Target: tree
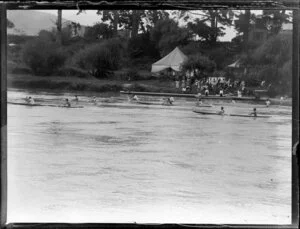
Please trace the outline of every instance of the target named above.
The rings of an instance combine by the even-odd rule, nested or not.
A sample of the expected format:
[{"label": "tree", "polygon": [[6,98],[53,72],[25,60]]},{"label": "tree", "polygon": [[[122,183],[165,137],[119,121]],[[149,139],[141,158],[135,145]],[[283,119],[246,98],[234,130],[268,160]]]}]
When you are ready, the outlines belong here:
[{"label": "tree", "polygon": [[63,66],[66,59],[66,55],[62,51],[57,43],[43,38],[42,37],[38,37],[26,43],[24,47],[23,54],[23,58],[24,62],[27,66],[31,68],[32,72],[36,75],[50,75],[56,72],[59,68]]},{"label": "tree", "polygon": [[[212,45],[215,45],[217,41],[218,37],[223,36],[225,35],[224,31],[225,29],[226,28],[222,26],[231,26],[234,16],[234,12],[231,10],[203,10],[199,12],[201,13],[194,13],[200,16],[200,20],[198,17],[194,22],[189,22],[189,29],[191,29],[194,33],[195,34],[202,38]],[[190,11],[182,11],[179,15],[180,18],[184,18],[186,21],[189,19],[189,15]]]},{"label": "tree", "polygon": [[99,43],[92,44],[87,46],[83,49],[76,53],[73,57],[72,62],[78,67],[87,70],[89,73],[97,78],[103,78],[109,75],[110,71],[115,70],[119,68],[122,61],[123,52],[124,48],[120,40],[115,38],[114,39],[110,39],[103,42]]},{"label": "tree", "polygon": [[151,27],[152,27],[160,20],[164,20],[169,19],[169,13],[163,10],[146,10],[145,13],[147,21],[147,24]]},{"label": "tree", "polygon": [[[182,68],[185,72],[186,71],[194,72],[194,75],[196,75],[196,77],[205,78],[211,73],[215,70],[216,66],[215,62],[207,57],[201,54],[196,54],[189,56],[187,60],[183,63]],[[200,74],[195,74],[197,72]]]},{"label": "tree", "polygon": [[214,38],[215,40],[215,36],[222,36],[223,34],[221,30],[219,28],[217,34],[215,34],[215,30],[205,23],[205,20],[201,20],[197,18],[194,22],[189,22],[187,25],[188,28],[203,41],[208,42],[206,43],[211,43]]},{"label": "tree", "polygon": [[153,57],[158,58],[159,56],[159,54],[153,42],[151,42],[150,37],[150,33],[148,32],[140,34],[139,33],[136,37],[132,37],[128,42],[128,46],[127,50],[130,57],[132,58],[136,58]]},{"label": "tree", "polygon": [[278,34],[278,35],[270,37],[269,39],[256,49],[254,50],[253,54],[250,55],[250,57],[254,63],[259,64],[267,65],[272,64],[276,65],[280,67],[281,66],[286,62],[291,59],[292,55],[292,34]]},{"label": "tree", "polygon": [[122,26],[122,25],[120,21],[120,11],[118,10],[100,10],[96,13],[101,16],[102,16],[102,21],[104,22],[108,22],[112,28],[113,30],[114,36],[117,36],[118,32],[118,26]]},{"label": "tree", "polygon": [[55,33],[53,30],[52,32],[47,30],[41,30],[38,35],[38,37],[39,39],[49,43],[52,43],[56,41]]},{"label": "tree", "polygon": [[290,15],[287,14],[286,10],[264,10],[262,15],[257,16],[255,20],[255,26],[258,28],[264,29],[268,31],[269,35],[272,36],[277,34],[280,32],[283,23],[288,23],[290,18]]},{"label": "tree", "polygon": [[186,28],[179,27],[177,22],[171,19],[167,19],[165,20],[159,20],[151,31],[150,34],[151,39],[154,43],[156,47],[159,51],[162,57],[163,56],[165,55],[177,46],[179,46],[186,45],[189,41],[191,39],[191,35],[190,31]]},{"label": "tree", "polygon": [[57,26],[57,38],[56,40],[57,44],[62,44],[62,33],[61,35],[62,31],[62,10],[58,10],[58,15],[56,24]]},{"label": "tree", "polygon": [[286,13],[286,10],[264,10],[263,13],[262,18],[262,22],[269,31],[271,35],[275,35],[278,34],[282,27],[282,24],[285,23],[289,22],[289,20],[290,16]]},{"label": "tree", "polygon": [[15,26],[13,22],[8,19],[7,20],[7,28],[14,28]]},{"label": "tree", "polygon": [[86,31],[85,32],[84,37],[89,40],[105,39],[109,39],[113,37],[114,31],[113,33],[113,28],[109,25],[102,23],[97,23],[92,26],[93,27],[88,27]]},{"label": "tree", "polygon": [[158,20],[164,19],[168,18],[169,14],[165,11],[161,10],[104,10],[102,11],[98,11],[98,14],[102,16],[102,20],[109,23],[113,28],[115,36],[117,33],[118,27],[122,27],[131,31],[131,37],[136,37],[141,30],[145,34],[149,29],[149,28],[153,27]]},{"label": "tree", "polygon": [[[290,67],[291,67],[292,51],[292,34],[280,34],[272,36],[265,42],[251,53],[249,53],[243,57],[243,61],[248,64],[249,74],[248,79],[251,80],[251,78],[256,78],[261,81],[262,80],[266,81],[266,85],[273,85],[270,89],[270,96],[281,94],[289,93],[291,90],[291,79],[292,79]],[[253,74],[255,69],[256,73]]]},{"label": "tree", "polygon": [[254,27],[255,21],[256,19],[255,14],[251,14],[251,11],[249,10],[245,10],[244,13],[242,12],[238,15],[236,15],[237,18],[234,22],[235,29],[236,29],[238,33],[242,35],[242,46],[244,51],[247,51],[248,47],[249,35],[250,30]]}]

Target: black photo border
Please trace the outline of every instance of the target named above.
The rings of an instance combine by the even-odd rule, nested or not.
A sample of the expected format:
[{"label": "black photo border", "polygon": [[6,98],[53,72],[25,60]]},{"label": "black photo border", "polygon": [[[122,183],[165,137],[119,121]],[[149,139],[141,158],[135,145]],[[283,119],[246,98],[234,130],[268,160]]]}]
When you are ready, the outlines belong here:
[{"label": "black photo border", "polygon": [[[187,228],[299,228],[299,161],[298,157],[299,129],[299,56],[300,48],[299,44],[300,40],[299,34],[300,14],[299,0],[177,0],[147,0],[130,0],[126,1],[116,0],[107,0],[105,1],[17,1],[13,2],[7,1],[0,1],[0,38],[1,44],[0,48],[1,100],[1,155],[0,172],[1,170],[0,183],[1,187],[0,192],[1,196],[0,229],[33,229],[37,228],[56,229],[78,228],[83,229],[94,229],[98,228],[105,229],[109,228],[118,229],[132,228],[137,229],[164,229]],[[42,10],[51,9],[64,9],[85,10],[92,9],[96,10],[111,9],[161,9],[178,10],[183,9],[187,10],[204,9],[210,8],[227,9],[250,9],[254,10],[273,9],[284,9],[293,11],[293,43],[292,66],[292,141],[291,149],[292,161],[292,204],[291,208],[292,214],[292,224],[287,225],[267,224],[186,224],[124,224],[102,223],[82,223],[76,224],[54,223],[6,223],[7,197],[7,69],[6,65],[7,51],[7,33],[6,29],[7,21],[7,10],[20,10],[28,9],[33,10],[38,9]]]}]

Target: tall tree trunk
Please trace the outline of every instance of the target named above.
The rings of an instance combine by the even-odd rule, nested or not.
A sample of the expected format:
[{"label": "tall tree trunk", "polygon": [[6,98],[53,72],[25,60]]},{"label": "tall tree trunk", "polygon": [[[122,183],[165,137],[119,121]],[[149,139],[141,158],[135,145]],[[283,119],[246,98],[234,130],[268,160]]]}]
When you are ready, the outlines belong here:
[{"label": "tall tree trunk", "polygon": [[210,17],[211,21],[209,22],[211,22],[211,26],[213,33],[211,36],[210,41],[212,45],[215,45],[217,40],[217,19],[216,14],[213,10],[209,10]]},{"label": "tall tree trunk", "polygon": [[133,10],[132,13],[132,37],[136,37],[138,34],[139,25],[140,19],[140,12],[137,10]]},{"label": "tall tree trunk", "polygon": [[57,25],[56,42],[61,45],[62,43],[62,10],[58,10]]},{"label": "tall tree trunk", "polygon": [[245,27],[245,31],[243,31],[243,45],[244,51],[247,51],[248,47],[249,36],[250,26],[250,20],[251,14],[250,10],[245,10],[245,23],[246,23]]},{"label": "tall tree trunk", "polygon": [[153,18],[152,16],[153,25],[155,25],[159,19],[158,15],[158,11],[157,10],[153,10],[153,14],[152,12]]},{"label": "tall tree trunk", "polygon": [[118,35],[118,31],[119,17],[119,13],[116,9],[114,12],[113,26],[114,36],[117,36]]}]

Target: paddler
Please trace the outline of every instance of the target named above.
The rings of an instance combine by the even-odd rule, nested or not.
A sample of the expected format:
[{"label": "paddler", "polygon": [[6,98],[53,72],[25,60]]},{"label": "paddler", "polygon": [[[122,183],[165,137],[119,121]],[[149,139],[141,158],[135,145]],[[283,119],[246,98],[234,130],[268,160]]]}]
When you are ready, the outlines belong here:
[{"label": "paddler", "polygon": [[32,97],[28,97],[27,103],[32,104],[36,103],[35,102],[33,98]]},{"label": "paddler", "polygon": [[250,115],[254,115],[252,116],[257,117],[257,113],[256,108],[253,108],[253,112],[250,113]]},{"label": "paddler", "polygon": [[95,105],[97,103],[96,96],[93,96],[92,101]]},{"label": "paddler", "polygon": [[75,98],[74,100],[77,104],[79,100],[77,95],[75,95]]},{"label": "paddler", "polygon": [[68,99],[66,97],[64,106],[69,107],[71,107],[71,105]]},{"label": "paddler", "polygon": [[224,115],[225,112],[224,107],[221,107],[221,111],[218,112],[219,115]]},{"label": "paddler", "polygon": [[169,97],[168,100],[167,100],[170,105],[173,105],[174,100],[175,101],[173,97]]},{"label": "paddler", "polygon": [[266,106],[269,107],[271,103],[269,99],[267,99],[266,102]]},{"label": "paddler", "polygon": [[137,95],[134,95],[132,98],[132,100],[137,101],[139,101],[139,99]]},{"label": "paddler", "polygon": [[200,96],[196,104],[198,106],[202,104],[203,104],[201,97]]}]

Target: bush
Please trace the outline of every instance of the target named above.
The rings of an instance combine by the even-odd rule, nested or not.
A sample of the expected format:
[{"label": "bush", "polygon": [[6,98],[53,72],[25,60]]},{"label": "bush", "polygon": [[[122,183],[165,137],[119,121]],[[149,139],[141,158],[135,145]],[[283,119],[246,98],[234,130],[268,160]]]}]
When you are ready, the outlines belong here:
[{"label": "bush", "polygon": [[64,67],[60,69],[56,72],[57,75],[62,76],[78,77],[81,78],[86,78],[90,75],[87,72],[87,71],[82,70],[82,69],[70,66],[65,66],[67,67]]},{"label": "bush", "polygon": [[120,40],[116,39],[111,39],[104,42],[90,45],[76,53],[72,59],[72,63],[76,66],[83,69],[87,70],[91,75],[97,78],[106,78],[112,75],[112,70],[116,70],[120,67],[122,60],[122,56],[123,52],[122,52],[124,48]]},{"label": "bush", "polygon": [[135,69],[131,69],[127,71],[126,76],[127,74],[127,79],[132,81],[133,79],[133,81],[138,80],[141,78],[137,70]]},{"label": "bush", "polygon": [[63,66],[66,59],[66,55],[55,43],[38,38],[28,42],[25,46],[23,52],[23,58],[24,62],[32,71],[36,75],[50,75],[59,70],[59,68]]},{"label": "bush", "polygon": [[[216,68],[216,63],[212,60],[211,60],[206,56],[200,54],[196,54],[188,57],[188,59],[183,63],[182,68],[185,71],[193,71],[197,70],[200,71],[200,76],[201,77],[207,77],[209,73],[212,73]],[[199,76],[195,76],[198,77],[199,77]]]}]

